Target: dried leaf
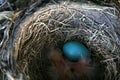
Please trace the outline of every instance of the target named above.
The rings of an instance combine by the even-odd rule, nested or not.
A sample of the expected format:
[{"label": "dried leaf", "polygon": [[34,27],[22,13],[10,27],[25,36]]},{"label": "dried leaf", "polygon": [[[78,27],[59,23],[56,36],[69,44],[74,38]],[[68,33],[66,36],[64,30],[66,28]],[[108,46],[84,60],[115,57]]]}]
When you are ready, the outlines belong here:
[{"label": "dried leaf", "polygon": [[11,18],[14,14],[14,11],[3,11],[5,12],[0,12],[0,20],[6,19],[11,20]]}]

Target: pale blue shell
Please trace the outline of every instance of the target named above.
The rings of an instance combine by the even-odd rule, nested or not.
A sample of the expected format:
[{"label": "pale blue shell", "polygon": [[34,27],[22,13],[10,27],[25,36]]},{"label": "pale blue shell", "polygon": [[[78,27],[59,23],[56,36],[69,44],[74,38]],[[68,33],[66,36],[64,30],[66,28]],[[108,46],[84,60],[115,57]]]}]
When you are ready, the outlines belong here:
[{"label": "pale blue shell", "polygon": [[77,61],[81,58],[90,59],[90,55],[91,56],[89,51],[84,45],[79,43],[75,41],[69,41],[71,42],[66,42],[68,43],[64,44],[63,48],[63,52],[66,57],[70,60],[75,61]]}]

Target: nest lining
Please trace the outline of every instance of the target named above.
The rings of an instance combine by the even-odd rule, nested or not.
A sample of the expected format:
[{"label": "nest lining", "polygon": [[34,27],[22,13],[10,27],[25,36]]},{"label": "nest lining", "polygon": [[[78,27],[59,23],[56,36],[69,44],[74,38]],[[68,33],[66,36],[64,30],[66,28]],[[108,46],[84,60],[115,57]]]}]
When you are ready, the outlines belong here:
[{"label": "nest lining", "polygon": [[[111,12],[116,11],[115,9],[110,7],[94,8],[89,9],[85,8],[78,7],[80,5],[76,3],[77,7],[73,5],[72,6],[73,2],[69,4],[51,5],[47,7],[40,9],[37,11],[32,15],[28,17],[20,23],[16,30],[14,30],[13,34],[14,38],[12,39],[13,43],[8,46],[10,46],[14,47],[13,48],[14,59],[17,65],[17,68],[22,72],[23,72],[27,79],[28,80],[58,80],[59,76],[56,70],[55,66],[52,65],[51,62],[48,57],[49,57],[49,49],[54,48],[60,48],[60,50],[62,46],[65,42],[73,40],[78,41],[86,45],[86,46],[91,52],[93,62],[95,62],[97,66],[99,74],[95,78],[95,80],[115,80],[119,79],[119,72],[120,72],[118,68],[119,66],[119,62],[118,64],[120,53],[119,45],[120,40],[119,35],[116,29],[120,29],[119,25],[116,25],[117,19],[116,14],[115,14]],[[73,76],[72,78],[68,78],[68,80],[72,80],[76,79]]]}]

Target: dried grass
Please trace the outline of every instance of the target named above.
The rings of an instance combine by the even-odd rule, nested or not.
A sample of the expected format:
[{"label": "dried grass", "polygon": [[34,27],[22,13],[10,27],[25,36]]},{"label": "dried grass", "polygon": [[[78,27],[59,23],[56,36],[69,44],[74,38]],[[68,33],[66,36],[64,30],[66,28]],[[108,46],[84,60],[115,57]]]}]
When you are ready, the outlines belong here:
[{"label": "dried grass", "polygon": [[[64,43],[71,40],[75,40],[80,42],[84,44],[88,47],[91,52],[92,58],[95,63],[100,66],[97,67],[100,73],[98,73],[99,77],[100,77],[99,80],[119,80],[120,78],[120,72],[119,68],[120,62],[119,64],[120,58],[120,35],[119,31],[120,31],[119,21],[117,18],[117,11],[115,8],[109,7],[100,7],[102,6],[96,7],[89,7],[85,5],[81,5],[74,3],[63,3],[59,5],[51,5],[44,8],[42,8],[37,11],[32,15],[29,16],[25,19],[21,21],[19,25],[13,27],[15,27],[13,33],[11,37],[8,42],[6,52],[13,55],[14,57],[14,63],[16,64],[18,71],[22,72],[25,76],[26,76],[27,80],[56,80],[58,79],[58,75],[55,68],[51,63],[51,62],[48,57],[50,48],[61,48]],[[5,69],[5,70],[13,74],[14,72],[15,71],[10,68],[10,70]],[[15,67],[13,66],[13,68],[17,68]],[[99,79],[94,79],[97,80]]]}]

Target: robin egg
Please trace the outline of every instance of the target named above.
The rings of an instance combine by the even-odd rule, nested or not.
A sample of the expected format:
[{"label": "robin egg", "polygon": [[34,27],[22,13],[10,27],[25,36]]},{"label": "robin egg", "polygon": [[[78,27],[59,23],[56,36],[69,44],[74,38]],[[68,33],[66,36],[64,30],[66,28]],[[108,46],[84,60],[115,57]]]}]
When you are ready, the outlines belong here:
[{"label": "robin egg", "polygon": [[90,53],[88,49],[82,44],[78,42],[74,41],[72,41],[65,43],[63,46],[63,53],[68,60],[73,61],[77,61],[81,59],[81,58],[84,59],[82,58],[89,59],[90,59]]}]

